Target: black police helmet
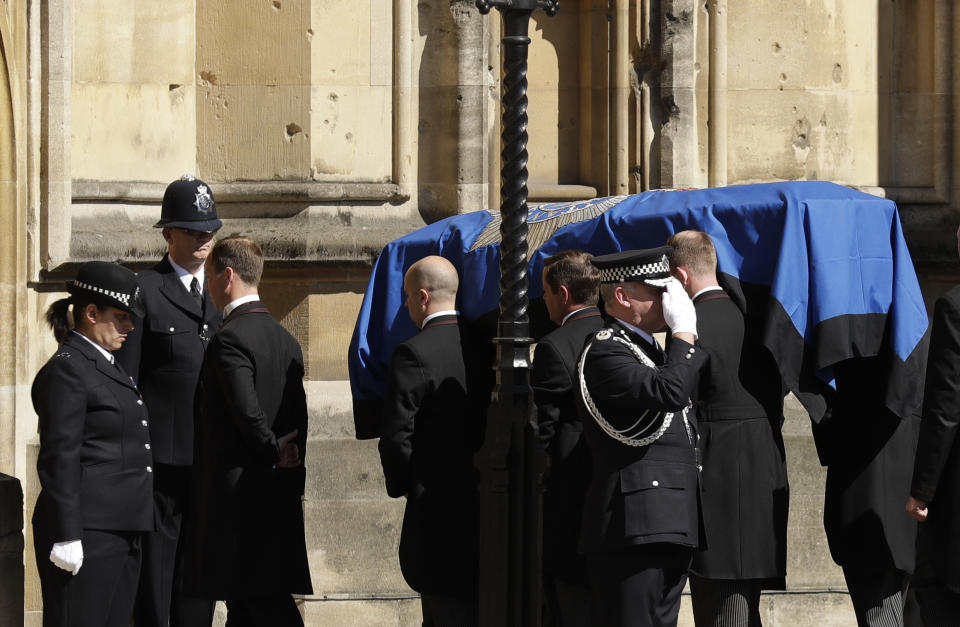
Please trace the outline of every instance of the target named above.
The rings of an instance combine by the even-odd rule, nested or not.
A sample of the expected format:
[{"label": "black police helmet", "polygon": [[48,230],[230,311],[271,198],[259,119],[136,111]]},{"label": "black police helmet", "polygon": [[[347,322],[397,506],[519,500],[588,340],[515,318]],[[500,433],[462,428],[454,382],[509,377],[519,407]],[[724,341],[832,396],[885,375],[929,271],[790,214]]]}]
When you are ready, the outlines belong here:
[{"label": "black police helmet", "polygon": [[217,216],[216,206],[212,192],[207,184],[189,174],[185,174],[179,179],[169,184],[166,188],[162,203],[161,219],[153,226],[157,228],[171,227],[211,233],[221,228],[222,222]]},{"label": "black police helmet", "polygon": [[136,275],[130,270],[115,263],[100,261],[91,261],[82,265],[74,281],[67,281],[67,290],[72,296],[87,297],[94,303],[113,306],[139,317],[144,315],[139,285]]}]

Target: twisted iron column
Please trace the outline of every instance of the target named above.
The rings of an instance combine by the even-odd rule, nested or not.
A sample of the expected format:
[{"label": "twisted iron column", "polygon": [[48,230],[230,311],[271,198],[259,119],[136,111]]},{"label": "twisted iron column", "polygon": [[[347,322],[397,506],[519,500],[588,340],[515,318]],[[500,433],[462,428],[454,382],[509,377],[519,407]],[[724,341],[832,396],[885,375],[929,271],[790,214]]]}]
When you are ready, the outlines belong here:
[{"label": "twisted iron column", "polygon": [[480,513],[480,625],[493,627],[540,625],[542,532],[541,513],[542,477],[546,462],[535,419],[530,381],[528,296],[527,191],[527,87],[528,29],[531,13],[540,7],[552,16],[558,9],[558,0],[476,0],[477,8],[485,15],[494,6],[501,12],[504,28],[503,46],[501,210],[500,311],[497,336],[497,381],[488,418],[484,446],[476,457],[481,476]]}]

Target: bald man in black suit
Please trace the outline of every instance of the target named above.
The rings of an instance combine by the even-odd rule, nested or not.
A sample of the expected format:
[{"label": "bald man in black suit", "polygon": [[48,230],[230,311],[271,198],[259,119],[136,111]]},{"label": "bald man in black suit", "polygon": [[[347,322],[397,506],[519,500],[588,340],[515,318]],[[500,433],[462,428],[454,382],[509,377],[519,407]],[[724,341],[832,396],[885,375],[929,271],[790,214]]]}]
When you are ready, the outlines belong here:
[{"label": "bald man in black suit", "polygon": [[470,369],[483,365],[483,360],[464,358],[472,353],[469,335],[455,308],[459,280],[455,267],[443,257],[431,256],[414,263],[406,272],[404,282],[407,309],[413,322],[422,330],[395,349],[391,362],[379,446],[388,495],[407,498],[399,549],[400,566],[406,582],[421,595],[423,625],[477,625],[478,558],[477,503],[478,477],[472,458],[482,442],[484,398],[477,398],[477,390],[484,389]]}]

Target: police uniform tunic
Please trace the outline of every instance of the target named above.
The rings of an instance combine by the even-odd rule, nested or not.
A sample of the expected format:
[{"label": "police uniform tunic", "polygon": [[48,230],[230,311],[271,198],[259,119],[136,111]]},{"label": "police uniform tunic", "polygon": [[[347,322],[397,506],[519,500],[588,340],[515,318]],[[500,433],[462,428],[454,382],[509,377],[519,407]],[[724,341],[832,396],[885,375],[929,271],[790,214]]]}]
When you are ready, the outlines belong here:
[{"label": "police uniform tunic", "polygon": [[[39,419],[40,446],[37,467],[41,488],[33,519],[35,549],[44,603],[44,625],[128,625],[133,605],[140,559],[139,536],[154,529],[152,457],[147,409],[133,381],[119,365],[113,364],[87,339],[73,331],[37,375],[32,386],[32,400]],[[54,543],[81,539],[85,561],[76,575],[52,565],[48,557]]]},{"label": "police uniform tunic", "polygon": [[[628,429],[645,413],[674,413],[660,437],[643,446],[630,445],[613,438],[591,414],[582,391],[579,400],[584,432],[593,460],[593,474],[584,505],[580,550],[587,554],[595,603],[600,612],[598,624],[613,625],[659,624],[655,616],[672,613],[675,618],[692,551],[700,542],[699,491],[694,427],[683,416],[699,369],[707,359],[706,354],[687,342],[674,340],[665,356],[655,344],[648,342],[617,319],[608,319],[607,326],[596,334],[581,358],[581,384],[595,404],[596,411],[614,431]],[[640,349],[651,364],[639,360],[629,344]]]}]

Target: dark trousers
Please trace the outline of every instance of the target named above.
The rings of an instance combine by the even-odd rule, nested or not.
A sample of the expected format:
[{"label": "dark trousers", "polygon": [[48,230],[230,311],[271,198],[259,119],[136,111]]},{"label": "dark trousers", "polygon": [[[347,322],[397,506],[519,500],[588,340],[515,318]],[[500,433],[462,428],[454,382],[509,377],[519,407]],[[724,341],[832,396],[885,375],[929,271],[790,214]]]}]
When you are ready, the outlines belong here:
[{"label": "dark trousers", "polygon": [[226,627],[304,627],[303,619],[291,594],[279,594],[260,597],[253,597],[226,601],[227,613]]},{"label": "dark trousers", "polygon": [[625,548],[616,552],[591,554],[587,556],[594,611],[593,624],[608,627],[664,627],[677,625],[681,597],[693,552],[690,547],[671,544],[652,544]]},{"label": "dark trousers", "polygon": [[34,544],[43,602],[43,627],[128,627],[131,620],[140,564],[140,532],[84,530],[81,539],[84,556],[80,571],[75,575],[54,565],[49,558],[53,542],[66,539],[53,539],[34,525]]},{"label": "dark trousers", "polygon": [[426,594],[421,594],[421,603],[423,619],[422,623],[423,627],[476,627],[478,623],[478,603],[451,596]]},{"label": "dark trousers", "polygon": [[905,625],[912,627],[943,627],[960,624],[960,588],[941,581],[930,559],[930,553],[937,548],[923,544],[925,530],[922,525],[919,532],[916,571],[911,579],[908,594],[908,601],[912,601],[909,616],[905,615]]},{"label": "dark trousers", "polygon": [[189,493],[191,467],[156,464],[154,468],[154,494],[157,528],[155,532],[144,534],[142,545],[143,560],[134,613],[136,627],[189,627],[209,627],[212,623],[215,601],[197,599],[184,595],[182,566],[183,556],[183,547],[179,540]]},{"label": "dark trousers", "polygon": [[544,572],[543,579],[544,594],[546,605],[546,611],[543,623],[545,627],[591,627],[592,597],[588,587],[567,583]]},{"label": "dark trousers", "polygon": [[693,613],[696,627],[760,627],[762,623],[759,611],[759,606],[762,581],[757,579],[732,580],[704,578],[691,574],[689,578]]},{"label": "dark trousers", "polygon": [[843,566],[842,568],[859,627],[898,627],[903,625],[904,594],[909,580],[909,574],[891,567],[887,568],[867,568]]}]

